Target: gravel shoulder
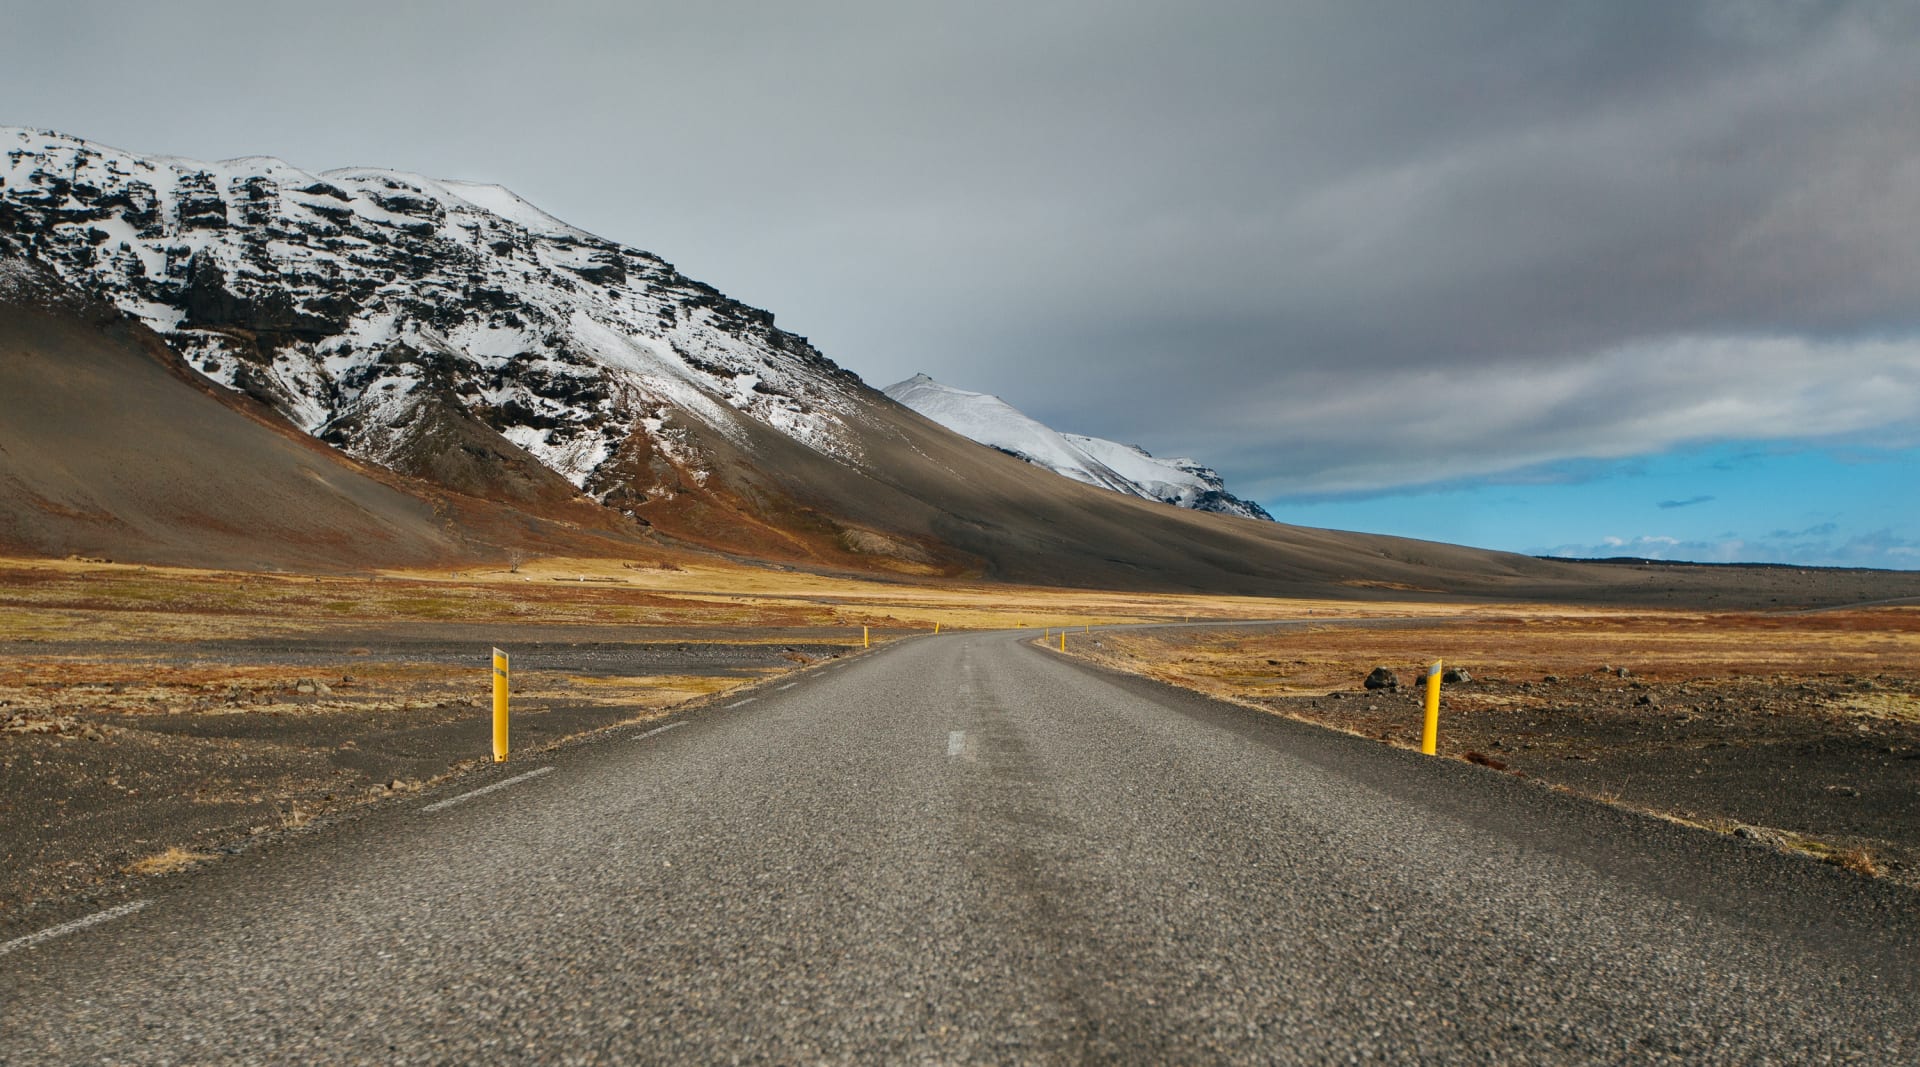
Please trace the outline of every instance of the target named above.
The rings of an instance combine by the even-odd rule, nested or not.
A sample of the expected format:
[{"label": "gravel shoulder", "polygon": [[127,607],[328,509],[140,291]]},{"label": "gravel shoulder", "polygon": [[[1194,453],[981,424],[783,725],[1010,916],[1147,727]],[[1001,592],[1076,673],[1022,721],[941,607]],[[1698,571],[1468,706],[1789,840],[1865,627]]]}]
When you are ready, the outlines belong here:
[{"label": "gravel shoulder", "polygon": [[[1467,679],[1443,685],[1438,754],[1511,775],[1920,888],[1920,610],[1891,607],[1807,616],[1616,615],[1574,619],[1523,615],[1357,626],[1306,622],[1262,627],[1125,631],[1073,636],[1069,653],[1106,666],[1402,748],[1419,748],[1425,664],[1440,659]],[[1369,690],[1363,680],[1380,667],[1394,684]]]}]

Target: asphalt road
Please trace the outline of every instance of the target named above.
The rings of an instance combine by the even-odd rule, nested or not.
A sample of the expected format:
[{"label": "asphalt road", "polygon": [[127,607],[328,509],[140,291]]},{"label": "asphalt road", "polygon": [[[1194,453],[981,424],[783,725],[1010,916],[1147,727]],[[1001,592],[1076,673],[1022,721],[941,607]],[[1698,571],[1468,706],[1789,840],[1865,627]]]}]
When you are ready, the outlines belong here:
[{"label": "asphalt road", "polygon": [[1920,896],[1821,865],[1589,804],[1466,764],[1434,760],[1088,670],[999,634],[918,638],[657,729],[626,729],[198,870],[90,926],[0,951],[0,1063],[427,1062],[1533,1062],[1920,1062]]}]

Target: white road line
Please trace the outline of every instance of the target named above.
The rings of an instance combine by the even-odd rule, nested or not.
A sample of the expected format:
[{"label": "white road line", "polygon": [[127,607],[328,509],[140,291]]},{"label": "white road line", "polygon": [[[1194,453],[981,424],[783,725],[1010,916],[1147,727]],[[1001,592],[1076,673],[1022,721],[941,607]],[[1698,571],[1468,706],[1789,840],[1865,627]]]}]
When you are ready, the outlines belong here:
[{"label": "white road line", "polygon": [[747,698],[724,707],[728,710],[736,708],[752,703],[755,698]]},{"label": "white road line", "polygon": [[778,687],[779,692],[780,691],[788,690],[796,687],[799,683],[791,683]]},{"label": "white road line", "polygon": [[675,728],[685,725],[685,722],[676,722],[652,729],[637,736],[634,740],[640,740],[649,738]]},{"label": "white road line", "polygon": [[138,911],[148,905],[148,900],[134,900],[97,913],[8,941],[0,944],[0,956],[31,947],[36,944]]},{"label": "white road line", "polygon": [[554,768],[550,766],[545,766],[460,795],[425,806],[421,810],[425,812],[434,812],[457,804],[551,772]]},{"label": "white road line", "polygon": [[965,745],[965,732],[956,730],[949,733],[947,752],[948,757],[957,757],[963,754]]}]

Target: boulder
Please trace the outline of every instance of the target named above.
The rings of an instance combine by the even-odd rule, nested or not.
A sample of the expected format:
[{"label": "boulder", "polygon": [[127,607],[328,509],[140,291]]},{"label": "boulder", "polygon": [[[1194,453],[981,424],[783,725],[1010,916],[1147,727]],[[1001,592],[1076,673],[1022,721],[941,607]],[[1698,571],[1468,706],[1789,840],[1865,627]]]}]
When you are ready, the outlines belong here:
[{"label": "boulder", "polygon": [[1388,668],[1382,667],[1375,667],[1363,681],[1364,687],[1369,690],[1390,689],[1397,689],[1399,685],[1399,680],[1396,674]]}]

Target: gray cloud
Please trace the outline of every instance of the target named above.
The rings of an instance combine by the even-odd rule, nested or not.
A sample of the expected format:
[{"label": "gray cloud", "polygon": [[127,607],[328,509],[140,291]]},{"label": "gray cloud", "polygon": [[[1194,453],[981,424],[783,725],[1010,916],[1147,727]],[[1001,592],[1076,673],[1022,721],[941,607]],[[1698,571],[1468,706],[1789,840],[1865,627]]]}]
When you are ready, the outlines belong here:
[{"label": "gray cloud", "polygon": [[1684,499],[1662,500],[1656,506],[1663,510],[1679,509],[1713,501],[1716,497],[1703,494]]},{"label": "gray cloud", "polygon": [[407,4],[69,3],[0,13],[10,39],[38,41],[0,69],[6,121],[52,126],[133,149],[205,156],[276,153],[309,168],[369,163],[505,183],[575,224],[656,251],[733,294],[765,306],[878,385],[924,370],[954,384],[998,393],[1054,425],[1204,458],[1251,496],[1348,492],[1479,477],[1580,457],[1616,458],[1693,440],[1805,437],[1920,440],[1920,13],[1912,4],[1593,0],[1583,3],[1249,2],[1209,4],[804,4]]}]

